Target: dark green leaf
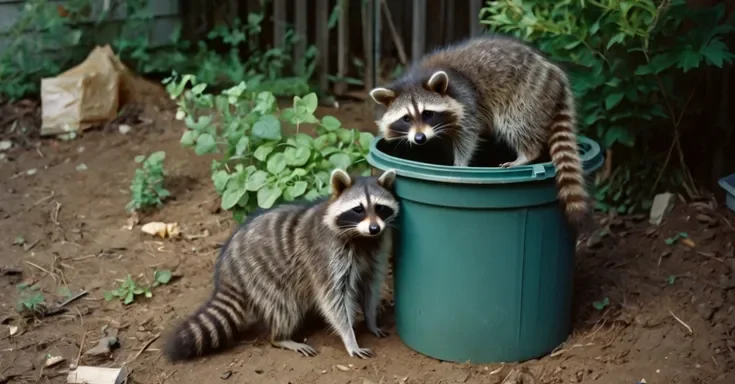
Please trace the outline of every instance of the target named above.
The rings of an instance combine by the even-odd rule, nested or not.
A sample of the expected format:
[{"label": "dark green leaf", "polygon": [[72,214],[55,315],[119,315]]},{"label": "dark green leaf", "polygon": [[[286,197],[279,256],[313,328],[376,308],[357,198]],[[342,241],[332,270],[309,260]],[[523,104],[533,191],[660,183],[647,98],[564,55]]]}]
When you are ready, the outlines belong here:
[{"label": "dark green leaf", "polygon": [[608,95],[605,100],[605,107],[608,111],[609,110],[613,108],[619,104],[622,100],[624,96],[624,92],[617,92]]},{"label": "dark green leaf", "polygon": [[703,56],[699,53],[688,49],[680,53],[679,61],[676,67],[682,69],[685,73],[692,69],[698,68]]}]

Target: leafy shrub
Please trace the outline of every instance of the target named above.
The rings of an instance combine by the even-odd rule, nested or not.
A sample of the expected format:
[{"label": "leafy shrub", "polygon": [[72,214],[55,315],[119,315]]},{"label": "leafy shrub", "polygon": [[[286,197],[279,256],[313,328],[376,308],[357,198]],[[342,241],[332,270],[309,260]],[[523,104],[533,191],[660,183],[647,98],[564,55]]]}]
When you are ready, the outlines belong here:
[{"label": "leafy shrub", "polygon": [[135,174],[130,186],[131,194],[131,201],[127,204],[126,209],[131,212],[152,207],[160,206],[165,198],[170,197],[170,192],[164,188],[164,182],[165,172],[163,166],[163,162],[165,158],[165,152],[159,151],[151,154],[147,157],[140,155],[135,157],[135,162],[141,164],[142,168],[136,169]]},{"label": "leafy shrub", "polygon": [[[212,179],[216,191],[221,197],[221,208],[231,210],[238,221],[257,208],[269,208],[282,201],[293,201],[300,198],[311,200],[328,194],[330,173],[335,167],[368,175],[370,171],[365,160],[373,134],[343,127],[334,116],[314,117],[318,102],[315,93],[294,97],[292,107],[280,110],[272,92],[252,90],[250,82],[244,82],[216,94],[205,93],[207,85],[197,81],[194,75],[173,76],[164,80],[168,92],[178,105],[177,118],[184,120],[188,129],[182,135],[181,142],[184,147],[192,147],[197,155],[216,153],[222,157],[212,162]],[[301,132],[303,124],[316,125],[316,138]],[[294,132],[284,135],[284,124]]]},{"label": "leafy shrub", "polygon": [[[583,0],[546,1],[499,0],[488,1],[479,18],[493,31],[507,33],[528,41],[566,68],[570,76],[576,98],[581,133],[598,141],[604,148],[635,149],[634,156],[618,156],[627,159],[597,191],[598,204],[602,209],[616,208],[620,213],[648,207],[652,192],[661,181],[681,186],[687,166],[681,161],[682,172],[664,174],[674,148],[678,148],[678,125],[687,106],[690,94],[674,91],[674,86],[682,75],[698,68],[719,67],[732,62],[734,56],[722,38],[735,29],[735,19],[723,22],[725,7],[723,3],[697,10],[689,8],[684,0],[659,1]],[[661,138],[661,132],[674,135],[666,160],[661,164],[646,147],[647,142]],[[686,33],[682,33],[682,26],[690,24]]]}]

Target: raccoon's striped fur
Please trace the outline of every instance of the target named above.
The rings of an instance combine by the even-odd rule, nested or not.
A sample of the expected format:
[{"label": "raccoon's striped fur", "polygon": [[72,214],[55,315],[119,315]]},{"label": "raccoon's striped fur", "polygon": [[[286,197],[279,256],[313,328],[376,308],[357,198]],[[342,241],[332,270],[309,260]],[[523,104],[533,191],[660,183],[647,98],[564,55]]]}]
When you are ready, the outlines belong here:
[{"label": "raccoon's striped fur", "polygon": [[387,251],[391,238],[391,223],[400,210],[392,191],[396,171],[390,170],[379,176],[353,178],[338,168],[331,175],[332,196],[312,203],[280,205],[248,219],[223,246],[215,265],[213,293],[207,302],[176,327],[165,346],[164,353],[172,361],[189,359],[222,349],[233,344],[241,333],[260,320],[271,328],[271,345],[313,357],[317,351],[307,344],[293,341],[293,334],[306,315],[313,310],[320,312],[330,325],[340,336],[349,355],[364,358],[372,356],[372,351],[357,344],[353,327],[358,307],[363,311],[367,327],[375,336],[382,337],[386,335],[377,325],[377,311],[387,266]]},{"label": "raccoon's striped fur", "polygon": [[516,151],[516,160],[499,165],[504,168],[527,164],[537,160],[547,148],[557,171],[558,196],[564,207],[566,215],[572,224],[582,224],[589,219],[588,199],[576,138],[576,119],[574,101],[568,78],[564,71],[537,51],[514,38],[486,34],[429,53],[411,67],[403,76],[387,86],[373,89],[370,96],[388,109],[376,122],[382,135],[388,140],[404,140],[418,152],[418,146],[437,139],[447,141],[455,166],[469,166],[479,159],[473,159],[482,143],[483,132],[506,143]]}]

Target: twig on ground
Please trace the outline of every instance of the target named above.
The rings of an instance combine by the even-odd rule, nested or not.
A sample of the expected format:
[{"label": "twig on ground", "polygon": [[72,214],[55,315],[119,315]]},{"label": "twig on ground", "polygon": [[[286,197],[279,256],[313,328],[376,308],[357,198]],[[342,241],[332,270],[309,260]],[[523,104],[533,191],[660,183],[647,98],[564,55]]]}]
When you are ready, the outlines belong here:
[{"label": "twig on ground", "polygon": [[51,216],[51,220],[55,225],[60,226],[61,226],[58,220],[58,217],[62,204],[57,201],[55,201],[56,205],[55,209],[52,213]]},{"label": "twig on ground", "polygon": [[[60,308],[64,307],[69,304],[87,295],[88,291],[85,290],[69,298],[63,302],[56,307]],[[79,312],[78,309],[77,312]]]},{"label": "twig on ground", "polygon": [[693,330],[691,327],[678,317],[670,310],[669,309],[669,313],[681,324],[688,330],[689,334],[693,334]]},{"label": "twig on ground", "polygon": [[80,361],[82,353],[86,339],[87,332],[84,326],[84,322],[83,317],[81,313],[78,309],[77,307],[74,307],[79,317],[81,323],[80,326],[82,330],[83,334],[78,353],[77,357],[74,363],[76,365],[74,366],[79,366]]},{"label": "twig on ground", "polygon": [[52,277],[55,283],[57,282],[57,280],[54,274],[42,267],[32,262],[25,260],[24,262],[27,264],[32,266],[44,272]]},{"label": "twig on ground", "polygon": [[160,337],[160,334],[156,334],[147,342],[141,348],[132,359],[124,363],[124,365],[127,365],[131,363],[137,359],[150,345]]},{"label": "twig on ground", "polygon": [[553,352],[548,356],[552,357],[555,357],[567,352],[573,349],[578,348],[592,346],[596,344],[592,343],[588,343],[586,344],[575,344],[571,346],[568,348],[563,348]]},{"label": "twig on ground", "polygon": [[43,198],[34,203],[32,206],[27,209],[27,211],[29,211],[33,208],[44,202],[49,200],[55,196],[55,191],[52,190],[51,194],[50,195]]}]

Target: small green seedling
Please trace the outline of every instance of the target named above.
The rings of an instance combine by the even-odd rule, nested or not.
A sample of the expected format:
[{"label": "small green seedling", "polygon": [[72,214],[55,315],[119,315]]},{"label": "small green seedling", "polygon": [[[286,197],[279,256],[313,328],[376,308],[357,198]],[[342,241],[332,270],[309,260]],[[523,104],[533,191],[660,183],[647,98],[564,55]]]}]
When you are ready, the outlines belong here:
[{"label": "small green seedling", "polygon": [[668,245],[672,245],[674,244],[681,239],[683,239],[688,238],[688,234],[685,232],[681,232],[672,237],[668,238],[665,239],[665,243]]},{"label": "small green seedling", "polygon": [[673,275],[669,275],[667,278],[667,282],[669,285],[673,285],[675,283],[677,276]]},{"label": "small green seedling", "polygon": [[25,238],[21,235],[17,235],[14,240],[13,243],[13,245],[22,246],[26,244],[26,242]]},{"label": "small green seedling", "polygon": [[16,287],[19,292],[19,296],[16,308],[17,312],[21,313],[27,311],[32,313],[41,312],[43,307],[45,304],[45,299],[43,295],[39,290],[39,287],[35,285],[31,286],[25,283],[20,283]]},{"label": "small green seedling", "polygon": [[147,158],[142,155],[134,157],[136,162],[142,164],[142,168],[136,169],[135,174],[130,186],[131,192],[131,201],[127,204],[126,209],[131,212],[162,205],[164,199],[170,196],[170,192],[164,188],[164,179],[166,174],[164,170],[163,163],[165,156],[165,152],[160,151],[152,153]]},{"label": "small green seedling", "polygon": [[610,303],[609,299],[610,298],[606,297],[601,301],[597,301],[593,302],[593,307],[599,311],[600,311],[607,307]]},{"label": "small green seedling", "polygon": [[154,282],[148,286],[142,286],[135,282],[130,274],[128,274],[119,287],[111,291],[104,292],[104,297],[106,301],[110,301],[117,297],[123,300],[123,305],[129,305],[134,301],[136,296],[143,295],[147,298],[151,298],[153,296],[151,288],[166,284],[171,281],[172,275],[171,270],[158,270],[154,272]]}]

